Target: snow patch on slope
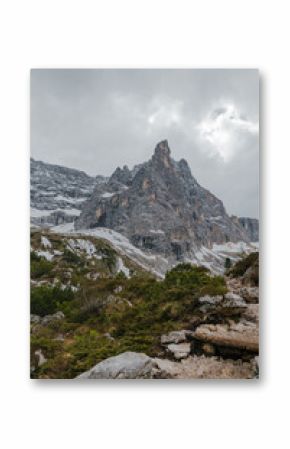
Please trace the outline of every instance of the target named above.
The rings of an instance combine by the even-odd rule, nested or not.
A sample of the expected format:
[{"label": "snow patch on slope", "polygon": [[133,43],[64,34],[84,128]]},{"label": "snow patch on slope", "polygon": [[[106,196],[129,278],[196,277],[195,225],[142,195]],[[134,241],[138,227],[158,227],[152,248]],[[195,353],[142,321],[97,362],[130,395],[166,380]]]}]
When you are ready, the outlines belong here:
[{"label": "snow patch on slope", "polygon": [[95,245],[89,240],[85,239],[69,239],[68,242],[69,249],[76,250],[78,250],[86,252],[87,256],[90,258],[94,257],[97,259],[102,259],[102,256],[96,254],[97,252]]},{"label": "snow patch on slope", "polygon": [[116,266],[117,272],[117,273],[121,273],[121,272],[128,278],[130,278],[130,270],[125,266],[123,261],[121,257],[118,257]]},{"label": "snow patch on slope", "polygon": [[230,258],[232,262],[236,262],[245,254],[249,254],[258,250],[259,246],[258,242],[252,243],[246,243],[242,241],[237,243],[229,242],[222,244],[213,244],[212,248],[202,247],[197,250],[194,254],[192,259],[187,261],[205,266],[206,267],[216,274],[223,274],[225,270],[225,262],[226,258]]},{"label": "snow patch on slope", "polygon": [[[67,223],[62,225],[56,226],[50,229],[54,232],[68,234],[76,236],[90,236],[106,240],[117,250],[122,254],[128,257],[144,269],[151,272],[160,278],[164,278],[165,272],[177,264],[177,261],[169,260],[159,255],[148,254],[136,247],[124,236],[117,232],[107,228],[97,228],[80,230],[76,231],[73,223]],[[229,242],[224,244],[214,244],[211,249],[204,246],[195,249],[191,256],[188,257],[183,261],[199,265],[203,265],[215,274],[223,274],[225,269],[225,260],[228,256],[234,262],[240,259],[243,254],[248,254],[258,250],[258,242],[248,244],[244,242]]]},{"label": "snow patch on slope", "polygon": [[42,251],[38,250],[34,252],[39,256],[44,258],[48,261],[51,261],[53,259],[54,255],[47,251]]}]

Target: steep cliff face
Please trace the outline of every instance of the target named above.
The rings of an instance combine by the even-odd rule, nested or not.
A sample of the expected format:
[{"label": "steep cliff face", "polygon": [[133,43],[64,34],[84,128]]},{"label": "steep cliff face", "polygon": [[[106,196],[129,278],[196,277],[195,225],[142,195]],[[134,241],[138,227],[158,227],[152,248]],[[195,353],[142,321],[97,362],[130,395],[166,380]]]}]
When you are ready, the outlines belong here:
[{"label": "steep cliff face", "polygon": [[222,244],[227,242],[250,241],[249,235],[245,228],[237,221],[228,216],[222,202],[207,190],[202,187],[192,175],[187,162],[183,159],[177,162],[172,159],[167,141],[162,141],[156,146],[155,151],[151,159],[130,171],[126,166],[122,169],[118,168],[107,182],[96,186],[91,197],[83,206],[80,217],[75,221],[75,229],[85,229],[97,227],[104,227],[113,229],[129,238],[134,245],[140,248],[167,256],[172,256],[178,260],[195,251],[202,246],[211,247],[213,243]]}]

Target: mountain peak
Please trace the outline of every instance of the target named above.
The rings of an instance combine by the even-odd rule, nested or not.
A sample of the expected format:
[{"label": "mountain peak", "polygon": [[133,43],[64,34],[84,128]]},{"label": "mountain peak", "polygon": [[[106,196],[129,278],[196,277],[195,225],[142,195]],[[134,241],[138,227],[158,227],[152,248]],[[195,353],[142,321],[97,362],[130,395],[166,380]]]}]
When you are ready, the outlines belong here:
[{"label": "mountain peak", "polygon": [[96,187],[90,199],[82,209],[81,215],[75,222],[75,229],[86,229],[94,227],[107,227],[125,235],[133,245],[157,254],[165,255],[179,261],[184,257],[193,257],[197,248],[204,246],[210,248],[213,243],[222,244],[229,241],[234,242],[249,241],[246,230],[251,226],[246,221],[243,227],[240,223],[234,223],[227,214],[222,202],[207,190],[197,183],[186,160],[182,159],[178,162],[171,158],[169,145],[166,139],[156,145],[152,158],[131,172],[126,168],[118,168],[107,183]]},{"label": "mountain peak", "polygon": [[155,153],[153,153],[157,156],[161,155],[162,156],[170,156],[170,149],[168,145],[168,141],[166,140],[162,140],[164,141],[159,142],[156,147],[155,149]]},{"label": "mountain peak", "polygon": [[169,148],[167,140],[162,140],[164,141],[159,142],[155,148],[155,151],[152,158],[152,161],[160,167],[164,167],[169,168],[170,164],[170,148]]}]

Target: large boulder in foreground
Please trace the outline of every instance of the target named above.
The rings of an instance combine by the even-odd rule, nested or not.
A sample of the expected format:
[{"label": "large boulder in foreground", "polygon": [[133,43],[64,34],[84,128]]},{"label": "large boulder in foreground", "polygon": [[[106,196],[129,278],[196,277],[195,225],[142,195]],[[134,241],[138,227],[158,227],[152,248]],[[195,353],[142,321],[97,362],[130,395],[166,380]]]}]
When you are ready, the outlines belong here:
[{"label": "large boulder in foreground", "polygon": [[85,379],[128,379],[151,378],[156,367],[156,364],[153,359],[142,353],[129,352],[125,352],[117,356],[111,357],[99,363],[88,371],[78,376],[78,378]]}]

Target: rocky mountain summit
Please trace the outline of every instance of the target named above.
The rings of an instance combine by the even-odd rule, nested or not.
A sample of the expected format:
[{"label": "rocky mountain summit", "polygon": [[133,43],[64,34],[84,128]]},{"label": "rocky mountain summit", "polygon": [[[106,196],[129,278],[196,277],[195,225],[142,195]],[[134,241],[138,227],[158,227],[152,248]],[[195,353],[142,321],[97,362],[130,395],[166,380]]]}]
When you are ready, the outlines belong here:
[{"label": "rocky mountain summit", "polygon": [[30,164],[31,187],[30,190],[31,212],[31,221],[33,225],[44,227],[48,227],[64,223],[73,222],[80,214],[81,206],[85,200],[89,198],[94,188],[97,183],[101,183],[106,179],[100,176],[96,178],[92,177],[81,171],[57,165],[49,164],[31,159]]},{"label": "rocky mountain summit", "polygon": [[[229,217],[222,202],[210,192],[201,186],[193,176],[187,162],[183,158],[178,162],[171,157],[171,152],[166,140],[158,144],[151,159],[130,171],[127,166],[117,168],[108,181],[101,184],[97,184],[89,200],[84,204],[80,215],[75,222],[76,230],[102,227],[112,229],[127,237],[135,246],[145,251],[160,254],[172,260],[184,260],[189,259],[198,262],[201,254],[215,245],[242,242],[247,244],[258,239],[258,221],[245,218]],[[203,259],[206,254],[201,255]]]}]

